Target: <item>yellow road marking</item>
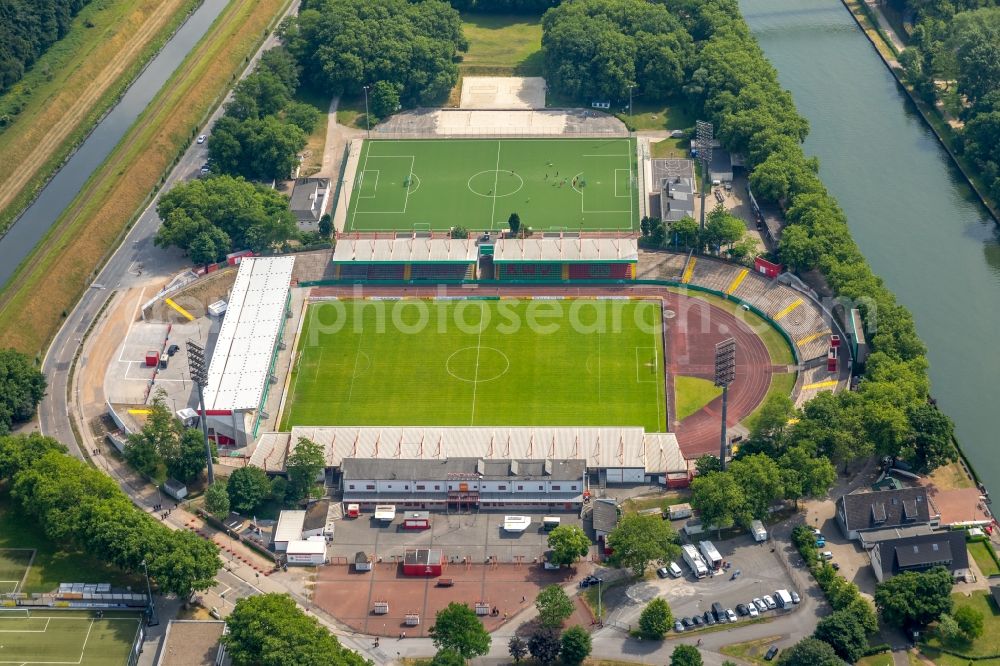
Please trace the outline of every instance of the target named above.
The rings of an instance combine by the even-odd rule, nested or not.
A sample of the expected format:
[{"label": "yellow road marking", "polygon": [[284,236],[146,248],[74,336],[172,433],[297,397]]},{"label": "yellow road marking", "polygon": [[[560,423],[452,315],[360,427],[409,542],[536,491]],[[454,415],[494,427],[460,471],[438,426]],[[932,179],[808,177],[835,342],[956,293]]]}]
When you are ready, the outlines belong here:
[{"label": "yellow road marking", "polygon": [[727,288],[725,294],[732,294],[740,285],[745,278],[749,271],[749,270],[744,268],[732,281]]},{"label": "yellow road marking", "polygon": [[779,312],[774,316],[774,320],[779,320],[786,316],[803,303],[802,299],[798,298],[788,306],[784,309]]},{"label": "yellow road marking", "polygon": [[143,415],[150,414],[152,410],[146,409],[131,409],[127,410],[129,414]]},{"label": "yellow road marking", "polygon": [[796,344],[803,345],[825,335],[829,334],[829,331],[819,331],[804,337],[796,341]]},{"label": "yellow road marking", "polygon": [[684,272],[682,276],[681,282],[686,284],[690,282],[696,262],[696,258],[692,256],[689,263]]},{"label": "yellow road marking", "polygon": [[834,387],[838,384],[838,380],[828,380],[804,385],[801,390],[809,390]]},{"label": "yellow road marking", "polygon": [[175,310],[190,321],[192,321],[196,318],[170,298],[166,298],[165,303]]}]

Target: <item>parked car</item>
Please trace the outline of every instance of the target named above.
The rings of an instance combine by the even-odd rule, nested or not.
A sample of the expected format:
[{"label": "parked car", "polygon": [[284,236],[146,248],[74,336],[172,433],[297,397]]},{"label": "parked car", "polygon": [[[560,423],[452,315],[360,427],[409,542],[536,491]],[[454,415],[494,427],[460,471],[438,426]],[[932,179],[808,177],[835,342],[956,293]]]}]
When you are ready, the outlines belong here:
[{"label": "parked car", "polygon": [[581,588],[586,588],[593,585],[596,585],[601,582],[602,579],[592,575],[588,575],[578,583]]},{"label": "parked car", "polygon": [[693,626],[693,623],[691,618],[689,617],[685,617],[680,620],[685,628],[689,628]]},{"label": "parked car", "polygon": [[167,354],[172,357],[174,355],[179,351],[179,346],[175,344],[171,344],[167,349]]},{"label": "parked car", "polygon": [[716,624],[716,620],[710,611],[706,611],[703,615],[703,618],[706,625],[712,626]]},{"label": "parked car", "polygon": [[706,623],[704,623],[704,621],[701,616],[697,615],[696,615],[691,618],[692,623],[695,627],[699,627]]},{"label": "parked car", "polygon": [[835,571],[839,571],[840,567],[839,563],[835,562],[834,561],[831,565],[832,567]]},{"label": "parked car", "polygon": [[661,579],[666,579],[669,575],[669,569],[665,566],[657,569],[656,572]]},{"label": "parked car", "polygon": [[765,660],[772,661],[779,652],[779,647],[772,645],[768,650],[765,655]]},{"label": "parked car", "polygon": [[735,609],[738,615],[745,616],[749,615],[749,610],[746,604],[738,603]]},{"label": "parked car", "polygon": [[817,537],[816,536],[815,545],[818,548],[824,547],[826,543],[825,537],[821,535]]},{"label": "parked car", "polygon": [[200,145],[201,144],[202,144],[206,141],[207,137],[207,135],[203,134],[197,137],[196,143]]},{"label": "parked car", "polygon": [[761,598],[753,598],[753,604],[755,605],[759,612],[765,612],[768,608]]},{"label": "parked car", "polygon": [[820,555],[823,560],[827,560],[828,561],[833,559],[833,553],[830,551],[823,551]]},{"label": "parked car", "polygon": [[731,609],[726,609],[725,614],[726,612],[726,617],[728,622],[733,623],[737,622],[738,620],[736,613]]},{"label": "parked car", "polygon": [[717,602],[713,602],[711,606],[712,613],[717,621],[721,623],[725,621],[726,617],[725,610],[721,603]]},{"label": "parked car", "polygon": [[676,129],[678,130],[672,130],[670,133],[670,137],[673,138],[679,138],[684,137],[685,133],[684,130]]},{"label": "parked car", "polygon": [[200,173],[204,175],[207,175],[210,171],[210,167],[207,163],[200,168]]},{"label": "parked car", "polygon": [[757,617],[759,616],[759,612],[755,604],[752,601],[747,604],[748,613],[751,618]]},{"label": "parked car", "polygon": [[768,610],[772,610],[777,608],[777,605],[773,598],[769,595],[765,595],[762,599],[766,606]]},{"label": "parked car", "polygon": [[666,567],[670,575],[675,578],[680,578],[683,574],[681,569],[676,562],[670,562],[670,564]]},{"label": "parked car", "polygon": [[800,603],[801,599],[798,593],[792,590],[790,594],[792,601],[793,604],[797,604]]},{"label": "parked car", "polygon": [[813,534],[817,537],[821,537],[823,536],[821,530],[817,528],[812,528],[812,530]]},{"label": "parked car", "polygon": [[677,632],[682,632],[684,631],[684,627],[680,620],[676,620],[674,626],[674,630]]}]

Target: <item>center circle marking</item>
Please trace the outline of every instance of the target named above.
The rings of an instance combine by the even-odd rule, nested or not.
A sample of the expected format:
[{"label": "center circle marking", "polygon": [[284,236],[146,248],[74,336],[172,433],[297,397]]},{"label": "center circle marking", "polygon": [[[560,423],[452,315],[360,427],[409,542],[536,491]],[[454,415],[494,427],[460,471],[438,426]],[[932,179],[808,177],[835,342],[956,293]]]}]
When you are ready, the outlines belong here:
[{"label": "center circle marking", "polygon": [[481,171],[471,176],[468,181],[467,186],[472,193],[485,197],[505,197],[514,195],[523,188],[524,182],[521,176],[508,170],[494,170]]},{"label": "center circle marking", "polygon": [[508,372],[510,365],[509,359],[505,353],[492,347],[478,347],[470,346],[458,350],[452,353],[446,361],[446,370],[453,378],[470,383],[482,383],[496,380]]}]

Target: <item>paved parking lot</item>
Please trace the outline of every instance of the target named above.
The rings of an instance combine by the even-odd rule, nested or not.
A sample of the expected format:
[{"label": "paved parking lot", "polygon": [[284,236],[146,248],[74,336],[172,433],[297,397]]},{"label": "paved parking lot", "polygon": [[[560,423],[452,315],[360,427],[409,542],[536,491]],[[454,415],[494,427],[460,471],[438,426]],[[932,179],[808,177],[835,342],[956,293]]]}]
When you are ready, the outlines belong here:
[{"label": "paved parking lot", "polygon": [[[542,516],[555,514],[561,518],[561,524],[582,525],[578,515],[570,513],[552,513],[521,511],[503,513],[483,512],[476,514],[455,514],[431,513],[432,527],[428,530],[419,531],[401,530],[403,512],[397,513],[397,519],[387,526],[376,523],[369,513],[353,520],[349,519],[338,521],[334,538],[328,550],[332,562],[353,562],[354,555],[360,551],[386,561],[402,556],[407,548],[441,548],[447,560],[460,562],[465,558],[474,563],[481,563],[492,557],[501,563],[525,562],[530,563],[540,559],[547,548],[547,534],[542,529]],[[533,521],[525,532],[514,534],[502,531],[504,516],[514,513],[531,516]]]},{"label": "paved parking lot", "polygon": [[[685,575],[679,579],[651,579],[629,586],[625,591],[625,603],[611,612],[608,619],[618,625],[636,624],[640,613],[646,602],[660,595],[670,604],[675,618],[689,617],[710,610],[712,603],[718,601],[725,608],[735,609],[736,605],[767,594],[774,596],[775,589],[795,589],[790,577],[771,548],[772,543],[758,544],[747,535],[726,541],[712,541],[722,556],[731,566],[730,570],[698,580],[692,575],[690,569],[681,559],[677,561]],[[737,569],[742,573],[734,580],[730,578]],[[768,611],[772,616],[777,611]]]}]

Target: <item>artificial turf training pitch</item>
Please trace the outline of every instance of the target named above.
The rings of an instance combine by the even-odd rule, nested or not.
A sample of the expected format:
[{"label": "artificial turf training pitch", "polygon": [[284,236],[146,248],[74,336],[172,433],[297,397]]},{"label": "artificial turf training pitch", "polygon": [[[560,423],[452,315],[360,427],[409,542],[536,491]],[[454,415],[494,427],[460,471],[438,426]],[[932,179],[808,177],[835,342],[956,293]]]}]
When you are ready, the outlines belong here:
[{"label": "artificial turf training pitch", "polygon": [[511,213],[518,213],[522,224],[538,231],[561,230],[632,230],[638,228],[635,141],[628,138],[603,139],[491,139],[365,140],[354,180],[345,231],[378,231],[445,230],[458,226],[474,231],[507,229]]},{"label": "artificial turf training pitch", "polygon": [[643,426],[647,431],[665,432],[666,422],[661,309],[658,301],[612,300],[511,300],[336,301],[310,304],[300,339],[281,429],[297,425],[480,426]]},{"label": "artificial turf training pitch", "polygon": [[126,664],[140,624],[140,615],[105,611],[103,619],[97,619],[92,611],[18,610],[0,611],[0,664],[17,664],[22,666],[71,664],[81,666],[122,666]]}]

